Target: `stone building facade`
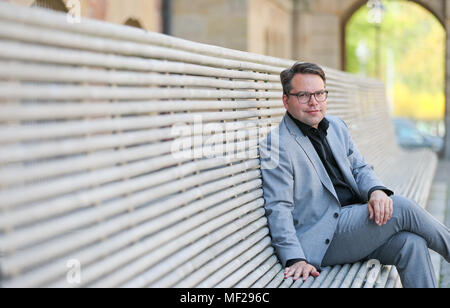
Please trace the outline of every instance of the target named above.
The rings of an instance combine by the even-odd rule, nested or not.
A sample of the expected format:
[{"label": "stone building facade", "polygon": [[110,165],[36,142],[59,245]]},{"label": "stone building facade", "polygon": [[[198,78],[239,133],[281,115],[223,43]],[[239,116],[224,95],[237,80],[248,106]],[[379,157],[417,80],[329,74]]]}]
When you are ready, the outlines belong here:
[{"label": "stone building facade", "polygon": [[73,0],[0,0],[19,4],[27,6],[38,6],[60,11],[68,11],[72,9],[79,9],[82,17],[97,19],[119,24],[128,24],[134,26],[139,26],[147,30],[157,32],[163,32],[162,7],[162,0]]},{"label": "stone building facade", "polygon": [[[283,58],[316,62],[326,66],[342,70],[345,66],[345,26],[354,12],[367,3],[367,0],[125,0],[2,0],[29,6],[34,5],[42,6],[57,10],[63,10],[75,4],[80,6],[81,16],[103,20],[114,23],[131,25],[155,32],[167,32],[174,36],[194,41]],[[447,23],[447,4],[450,0],[417,0],[416,2],[434,14],[444,27]],[[170,31],[165,31],[164,26],[165,19],[169,19]],[[163,9],[166,3],[170,3],[166,16]]]}]

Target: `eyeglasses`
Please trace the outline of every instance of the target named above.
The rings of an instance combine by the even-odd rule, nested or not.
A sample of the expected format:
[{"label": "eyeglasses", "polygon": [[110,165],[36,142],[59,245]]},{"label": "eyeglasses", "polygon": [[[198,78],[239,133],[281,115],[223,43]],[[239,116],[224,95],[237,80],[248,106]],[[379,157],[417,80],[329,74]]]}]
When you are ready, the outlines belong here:
[{"label": "eyeglasses", "polygon": [[317,102],[324,102],[328,97],[328,93],[330,93],[326,90],[321,90],[323,91],[318,91],[314,93],[305,92],[291,93],[287,94],[290,96],[296,96],[298,100],[298,102],[302,104],[306,104],[310,102],[312,96],[314,95],[315,98]]}]

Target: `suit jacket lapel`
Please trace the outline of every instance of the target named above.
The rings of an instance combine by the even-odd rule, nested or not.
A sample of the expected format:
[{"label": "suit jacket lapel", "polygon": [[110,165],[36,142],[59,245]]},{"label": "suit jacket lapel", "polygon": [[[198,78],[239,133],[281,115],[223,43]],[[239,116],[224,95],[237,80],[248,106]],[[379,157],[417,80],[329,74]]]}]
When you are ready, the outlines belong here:
[{"label": "suit jacket lapel", "polygon": [[308,137],[303,134],[303,133],[292,120],[287,114],[285,117],[286,126],[297,142],[306,154],[311,162],[323,185],[332,193],[335,198],[339,201],[338,197],[331,180],[323,164],[314,147]]},{"label": "suit jacket lapel", "polygon": [[342,144],[339,143],[339,139],[335,131],[330,127],[328,130],[327,140],[336,161],[346,181],[352,188],[355,192],[359,194],[359,190],[355,180],[348,163],[346,154]]}]

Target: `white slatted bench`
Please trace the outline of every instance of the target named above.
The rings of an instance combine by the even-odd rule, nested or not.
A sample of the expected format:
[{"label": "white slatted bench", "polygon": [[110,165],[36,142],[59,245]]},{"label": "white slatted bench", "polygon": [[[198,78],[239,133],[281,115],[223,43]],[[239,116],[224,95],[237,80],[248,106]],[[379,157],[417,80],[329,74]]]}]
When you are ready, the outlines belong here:
[{"label": "white slatted bench", "polygon": [[[280,122],[285,112],[281,100],[279,73],[294,62],[285,60],[195,43],[133,28],[84,19],[78,24],[68,23],[65,15],[37,8],[29,9],[0,2],[0,260],[1,286],[6,287],[392,287],[399,285],[398,275],[393,267],[376,264],[372,267],[362,262],[325,268],[317,280],[311,277],[306,282],[283,280],[283,270],[272,247],[265,216],[258,155],[258,141]],[[403,152],[397,146],[387,110],[383,85],[375,80],[365,79],[327,68],[330,113],[341,117],[347,122],[360,149],[388,186],[425,205],[436,165],[436,156],[429,151]]]}]

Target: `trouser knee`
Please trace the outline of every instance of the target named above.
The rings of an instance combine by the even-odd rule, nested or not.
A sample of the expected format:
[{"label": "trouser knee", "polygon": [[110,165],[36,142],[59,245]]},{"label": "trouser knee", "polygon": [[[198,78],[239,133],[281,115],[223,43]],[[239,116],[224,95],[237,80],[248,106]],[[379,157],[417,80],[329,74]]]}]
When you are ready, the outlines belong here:
[{"label": "trouser knee", "polygon": [[418,204],[411,200],[405,197],[401,196],[392,196],[393,204],[393,217],[399,217],[401,218],[408,214],[423,210]]},{"label": "trouser knee", "polygon": [[393,200],[394,204],[394,206],[401,208],[405,208],[407,209],[418,205],[412,200],[408,198],[402,196],[396,195],[394,195],[390,197]]}]

